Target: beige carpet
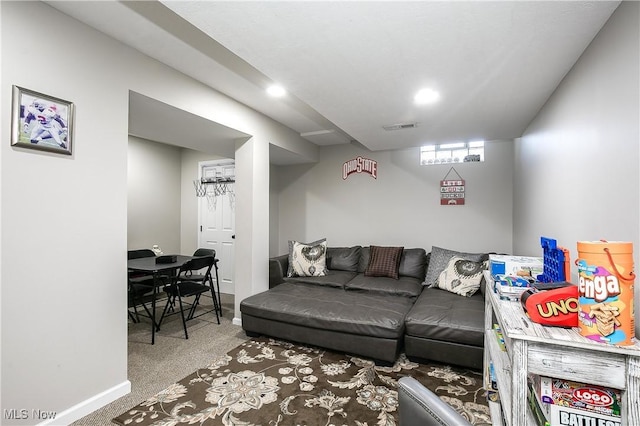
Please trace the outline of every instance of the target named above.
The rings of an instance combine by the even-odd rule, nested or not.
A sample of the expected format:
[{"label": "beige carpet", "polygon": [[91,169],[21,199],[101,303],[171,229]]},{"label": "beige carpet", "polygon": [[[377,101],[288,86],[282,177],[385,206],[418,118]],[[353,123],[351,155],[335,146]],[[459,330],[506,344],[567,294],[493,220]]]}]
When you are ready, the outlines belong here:
[{"label": "beige carpet", "polygon": [[[129,322],[128,355],[128,377],[132,385],[132,392],[97,411],[73,423],[72,426],[104,426],[113,425],[112,419],[126,410],[188,375],[199,368],[208,364],[217,357],[223,355],[248,339],[240,327],[232,324],[234,304],[233,296],[222,294],[223,314],[220,325],[216,324],[215,314],[207,314],[188,323],[189,339],[184,339],[184,333],[179,316],[175,316],[163,324],[162,330],[156,336],[155,345],[151,346],[151,336],[150,323],[144,319],[138,324]],[[203,303],[209,303],[209,299],[203,298]]]}]

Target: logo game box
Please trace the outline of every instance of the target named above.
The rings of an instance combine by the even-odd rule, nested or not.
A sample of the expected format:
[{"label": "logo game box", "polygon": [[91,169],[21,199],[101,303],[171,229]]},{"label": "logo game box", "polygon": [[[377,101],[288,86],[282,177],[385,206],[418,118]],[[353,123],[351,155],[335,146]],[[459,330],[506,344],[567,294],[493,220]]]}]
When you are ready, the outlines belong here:
[{"label": "logo game box", "polygon": [[534,385],[540,397],[540,402],[551,404],[552,412],[559,413],[559,407],[580,410],[582,414],[597,418],[600,414],[605,418],[609,417],[617,419],[619,425],[620,416],[621,391],[615,389],[554,378],[544,377],[537,377],[534,381]]}]

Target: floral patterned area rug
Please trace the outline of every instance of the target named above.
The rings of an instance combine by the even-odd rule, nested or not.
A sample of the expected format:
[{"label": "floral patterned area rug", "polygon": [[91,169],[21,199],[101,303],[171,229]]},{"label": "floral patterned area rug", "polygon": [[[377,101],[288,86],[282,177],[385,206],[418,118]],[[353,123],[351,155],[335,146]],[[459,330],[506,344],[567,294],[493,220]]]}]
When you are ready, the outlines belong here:
[{"label": "floral patterned area rug", "polygon": [[210,364],[153,396],[114,419],[114,423],[121,425],[141,425],[170,426],[182,424],[213,425],[316,425],[393,426],[398,424],[398,405],[397,380],[404,376],[412,376],[433,391],[475,425],[491,424],[481,372],[439,364],[419,364],[411,362],[402,354],[392,367],[378,367],[371,360],[335,353],[325,350],[261,337],[246,342]]}]

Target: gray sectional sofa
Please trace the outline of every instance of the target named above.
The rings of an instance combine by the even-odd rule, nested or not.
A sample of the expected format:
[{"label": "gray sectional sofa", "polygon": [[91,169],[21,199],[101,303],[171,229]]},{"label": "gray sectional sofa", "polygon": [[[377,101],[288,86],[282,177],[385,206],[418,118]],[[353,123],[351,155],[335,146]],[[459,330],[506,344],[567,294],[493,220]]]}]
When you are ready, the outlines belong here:
[{"label": "gray sectional sofa", "polygon": [[327,275],[308,277],[287,277],[289,255],[284,255],[270,259],[269,266],[270,290],[245,298],[240,305],[243,329],[249,336],[264,335],[322,347],[371,358],[384,363],[393,363],[402,349],[411,360],[434,360],[478,369],[482,367],[484,326],[484,293],[478,292],[470,297],[461,296],[438,288],[427,288],[423,284],[431,255],[421,248],[403,249],[398,270],[398,279],[381,276],[368,276],[364,274],[370,259],[371,247],[327,247],[326,254]]}]

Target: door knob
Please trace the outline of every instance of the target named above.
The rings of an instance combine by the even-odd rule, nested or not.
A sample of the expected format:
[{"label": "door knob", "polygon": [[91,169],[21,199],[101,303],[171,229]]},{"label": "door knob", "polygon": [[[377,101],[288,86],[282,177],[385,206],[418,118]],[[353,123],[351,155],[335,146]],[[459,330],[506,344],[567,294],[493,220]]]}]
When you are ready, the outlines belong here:
[{"label": "door knob", "polygon": [[234,238],[236,237],[234,233],[231,237],[232,239],[236,239]]}]

